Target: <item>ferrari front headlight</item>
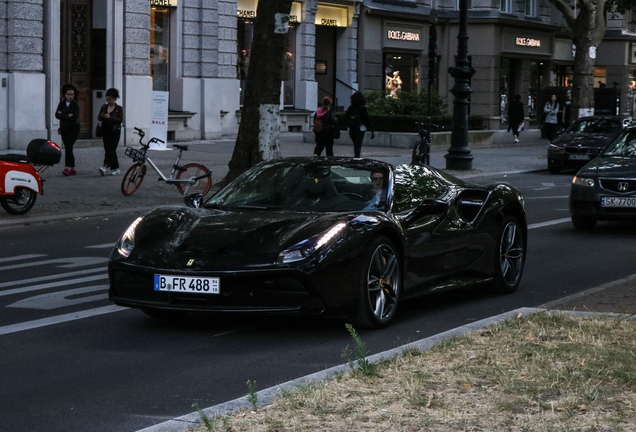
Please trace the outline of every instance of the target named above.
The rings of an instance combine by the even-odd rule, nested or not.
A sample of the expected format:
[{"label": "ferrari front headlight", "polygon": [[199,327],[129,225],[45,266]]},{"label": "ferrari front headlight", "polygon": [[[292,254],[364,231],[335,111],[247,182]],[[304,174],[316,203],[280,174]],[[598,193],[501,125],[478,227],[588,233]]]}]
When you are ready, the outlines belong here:
[{"label": "ferrari front headlight", "polygon": [[322,234],[311,237],[298,243],[286,250],[281,252],[278,257],[278,263],[288,263],[302,260],[308,257],[323,246],[328,243],[340,232],[345,228],[346,224],[344,223],[339,223],[326,232]]},{"label": "ferrari front headlight", "polygon": [[132,251],[135,245],[134,239],[135,233],[136,228],[143,218],[144,217],[138,217],[128,228],[117,243],[116,248],[117,252],[124,257],[128,257]]},{"label": "ferrari front headlight", "polygon": [[589,178],[577,177],[575,176],[572,181],[572,184],[575,185],[588,187],[592,187],[596,184],[593,178]]}]

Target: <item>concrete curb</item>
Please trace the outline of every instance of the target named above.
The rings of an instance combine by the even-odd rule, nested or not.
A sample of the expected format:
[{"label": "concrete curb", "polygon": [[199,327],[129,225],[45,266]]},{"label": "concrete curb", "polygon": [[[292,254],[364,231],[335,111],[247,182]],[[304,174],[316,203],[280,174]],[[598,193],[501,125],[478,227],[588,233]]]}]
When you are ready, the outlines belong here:
[{"label": "concrete curb", "polygon": [[[394,358],[399,356],[406,351],[413,349],[424,351],[445,340],[455,337],[459,337],[474,331],[483,329],[495,323],[515,319],[519,316],[526,316],[537,313],[562,314],[585,317],[590,316],[623,316],[629,319],[636,319],[636,315],[584,312],[560,311],[551,311],[541,308],[520,308],[481,320],[417,341],[386,351],[368,357],[369,362],[376,363],[382,360]],[[347,372],[351,370],[347,363],[337,366],[271,387],[257,392],[258,406],[268,405],[283,393],[292,391],[304,384],[324,380],[332,379],[338,373]],[[201,426],[201,419],[198,412],[194,412],[138,431],[136,432],[186,432],[192,428]],[[208,418],[230,414],[241,410],[249,410],[251,405],[246,396],[206,408],[201,410]],[[617,280],[611,284],[622,282]],[[629,278],[636,278],[635,274]]]}]

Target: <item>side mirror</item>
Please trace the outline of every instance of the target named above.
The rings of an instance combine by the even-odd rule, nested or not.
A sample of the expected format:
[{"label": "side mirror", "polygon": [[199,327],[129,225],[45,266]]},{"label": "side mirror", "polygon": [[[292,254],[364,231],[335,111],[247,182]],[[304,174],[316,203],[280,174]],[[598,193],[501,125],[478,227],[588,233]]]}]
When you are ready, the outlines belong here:
[{"label": "side mirror", "polygon": [[203,194],[199,193],[195,193],[185,196],[184,198],[184,202],[186,206],[193,208],[200,208],[203,202]]},{"label": "side mirror", "polygon": [[420,218],[424,216],[428,216],[441,214],[446,212],[448,208],[448,204],[444,201],[438,200],[424,200],[415,210],[404,219],[405,224],[408,225]]}]

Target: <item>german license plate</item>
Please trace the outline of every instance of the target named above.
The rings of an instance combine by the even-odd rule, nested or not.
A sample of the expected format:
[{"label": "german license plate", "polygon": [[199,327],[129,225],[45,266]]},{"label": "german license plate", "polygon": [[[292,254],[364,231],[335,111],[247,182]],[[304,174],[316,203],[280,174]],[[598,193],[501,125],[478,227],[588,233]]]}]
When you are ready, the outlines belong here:
[{"label": "german license plate", "polygon": [[216,294],[220,294],[220,279],[216,277],[193,277],[155,274],[154,279],[154,291],[165,291],[183,293]]},{"label": "german license plate", "polygon": [[636,208],[636,197],[632,198],[614,197],[601,197],[601,207],[613,207],[632,208]]},{"label": "german license plate", "polygon": [[590,155],[584,154],[577,154],[575,155],[569,155],[569,159],[572,160],[590,160]]}]

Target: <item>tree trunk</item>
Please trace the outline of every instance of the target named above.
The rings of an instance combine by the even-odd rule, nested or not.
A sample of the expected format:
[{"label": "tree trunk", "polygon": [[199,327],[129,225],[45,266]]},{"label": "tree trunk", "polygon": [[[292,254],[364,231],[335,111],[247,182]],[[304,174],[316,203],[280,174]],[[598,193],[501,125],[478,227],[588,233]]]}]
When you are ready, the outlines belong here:
[{"label": "tree trunk", "polygon": [[572,97],[571,120],[577,119],[579,116],[579,108],[594,108],[594,66],[595,60],[590,57],[590,47],[596,48],[593,39],[596,10],[591,10],[582,8],[577,18],[577,28],[573,38],[576,49],[574,61],[574,77],[572,89]]},{"label": "tree trunk", "polygon": [[292,0],[259,0],[258,5],[246,87],[238,134],[233,154],[229,164],[229,172],[220,184],[224,185],[262,160],[280,157],[279,142],[279,127],[281,86],[284,68],[284,57],[287,46],[287,33],[276,33],[287,26],[281,19],[281,14],[289,17]]}]

